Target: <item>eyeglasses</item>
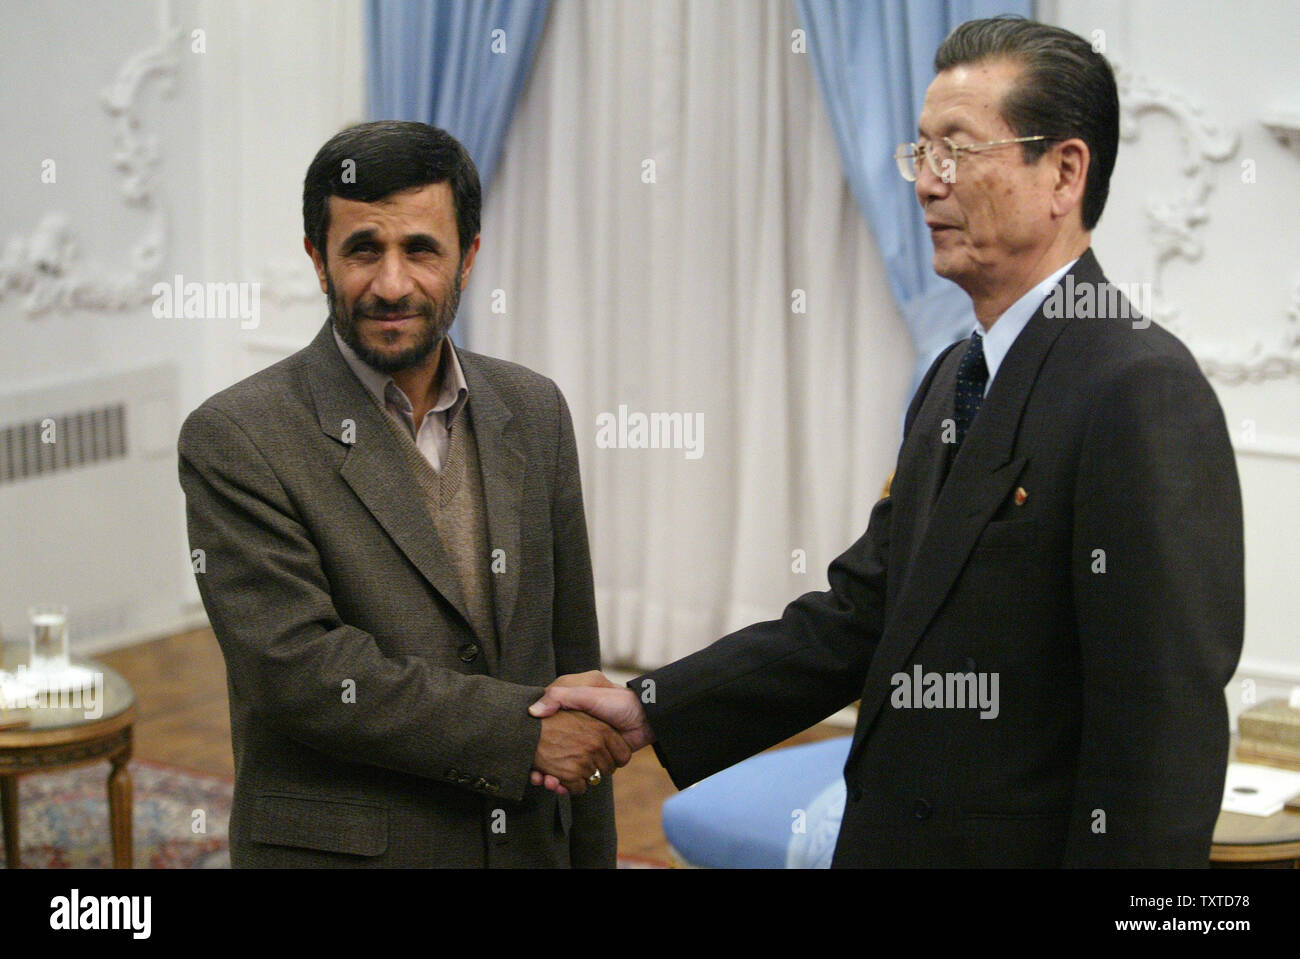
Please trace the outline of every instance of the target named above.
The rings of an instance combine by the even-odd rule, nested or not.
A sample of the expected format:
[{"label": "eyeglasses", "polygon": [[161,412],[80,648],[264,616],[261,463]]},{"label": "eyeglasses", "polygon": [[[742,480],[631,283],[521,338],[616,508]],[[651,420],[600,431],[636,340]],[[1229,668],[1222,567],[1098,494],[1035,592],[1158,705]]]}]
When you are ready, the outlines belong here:
[{"label": "eyeglasses", "polygon": [[979,152],[1001,146],[1035,141],[1059,139],[1051,136],[1037,135],[966,145],[956,145],[947,137],[921,145],[914,142],[898,145],[894,155],[900,175],[908,182],[915,182],[918,175],[917,162],[920,157],[924,156],[935,176],[948,183],[955,182],[959,152]]}]

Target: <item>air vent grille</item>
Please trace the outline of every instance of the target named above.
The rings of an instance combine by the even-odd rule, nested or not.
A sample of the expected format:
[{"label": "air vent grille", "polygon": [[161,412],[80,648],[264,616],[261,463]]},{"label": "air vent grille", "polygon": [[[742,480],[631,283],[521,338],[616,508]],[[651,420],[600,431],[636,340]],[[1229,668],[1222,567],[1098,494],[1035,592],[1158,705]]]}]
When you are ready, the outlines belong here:
[{"label": "air vent grille", "polygon": [[127,457],[127,441],[125,403],[116,404],[0,426],[0,485],[43,477],[102,462]]}]

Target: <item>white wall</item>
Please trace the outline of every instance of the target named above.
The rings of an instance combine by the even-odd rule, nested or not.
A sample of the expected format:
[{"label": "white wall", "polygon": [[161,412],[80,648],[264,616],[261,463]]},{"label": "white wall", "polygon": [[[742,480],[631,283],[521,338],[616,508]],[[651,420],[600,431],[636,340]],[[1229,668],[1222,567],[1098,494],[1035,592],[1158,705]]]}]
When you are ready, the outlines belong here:
[{"label": "white wall", "polygon": [[1246,641],[1237,681],[1228,693],[1234,717],[1246,694],[1264,698],[1300,682],[1300,590],[1296,590],[1300,560],[1300,422],[1300,129],[1287,148],[1268,130],[1264,120],[1285,113],[1300,127],[1300,62],[1294,4],[1285,0],[1246,0],[1228,5],[1208,0],[1057,0],[1039,3],[1039,16],[1100,43],[1118,71],[1128,136],[1122,140],[1107,209],[1094,235],[1094,249],[1114,282],[1152,282],[1170,318],[1159,320],[1181,336],[1201,361],[1222,403],[1236,449],[1245,507],[1247,570]]},{"label": "white wall", "polygon": [[[0,502],[11,516],[21,495],[20,528],[3,531],[9,558],[49,567],[36,577],[42,596],[11,581],[0,584],[0,626],[9,640],[24,633],[26,605],[78,595],[71,611],[73,639],[84,651],[163,633],[203,618],[187,560],[182,497],[176,478],[174,435],[186,413],[214,391],[304,343],[324,319],[324,306],[301,244],[301,181],[309,160],[321,143],[341,126],[363,118],[362,23],[359,0],[325,4],[302,0],[257,3],[250,0],[129,0],[104,5],[64,0],[10,0],[0,7],[0,85],[4,90],[0,165],[5,186],[0,222],[0,324],[8,348],[0,352],[0,396],[33,387],[86,380],[158,363],[175,366],[180,392],[163,417],[173,450],[153,473],[171,476],[147,497],[128,544],[95,533],[94,519],[122,511],[139,490],[121,482],[91,483],[77,503],[87,532],[72,547],[97,571],[96,597],[83,595],[64,561],[69,546],[50,547],[40,518],[67,509],[54,484],[39,480],[0,488]],[[156,319],[151,287],[180,273],[187,281],[260,283],[260,325],[247,330],[238,318]],[[116,617],[92,613],[139,587],[141,576],[150,576],[158,601]],[[174,556],[157,576],[121,559],[143,552]],[[28,299],[42,290],[56,297],[53,309],[32,311]],[[46,160],[54,160],[54,182],[42,182]],[[62,230],[52,232],[50,216],[62,217]],[[0,423],[20,415],[14,402]]]}]

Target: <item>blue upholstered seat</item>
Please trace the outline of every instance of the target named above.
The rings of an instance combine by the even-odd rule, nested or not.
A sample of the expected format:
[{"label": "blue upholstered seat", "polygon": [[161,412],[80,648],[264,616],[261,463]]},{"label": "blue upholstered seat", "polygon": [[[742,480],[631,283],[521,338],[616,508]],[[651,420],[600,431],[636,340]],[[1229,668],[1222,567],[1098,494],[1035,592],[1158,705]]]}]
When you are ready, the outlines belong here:
[{"label": "blue upholstered seat", "polygon": [[844,737],[763,753],[711,776],[667,800],[663,808],[663,827],[668,840],[679,857],[692,866],[719,868],[806,868],[829,866],[844,806],[843,768],[852,737]]}]

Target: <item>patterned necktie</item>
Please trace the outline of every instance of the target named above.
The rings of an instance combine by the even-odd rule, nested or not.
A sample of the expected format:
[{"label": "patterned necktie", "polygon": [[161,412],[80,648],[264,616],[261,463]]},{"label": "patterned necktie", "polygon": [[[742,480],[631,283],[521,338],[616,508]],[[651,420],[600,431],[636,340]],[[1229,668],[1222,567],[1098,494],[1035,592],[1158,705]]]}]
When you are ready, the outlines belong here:
[{"label": "patterned necktie", "polygon": [[978,332],[974,332],[966,348],[957,371],[954,404],[954,417],[956,428],[956,442],[953,448],[954,455],[960,447],[981,405],[989,375],[982,344],[982,335]]}]

